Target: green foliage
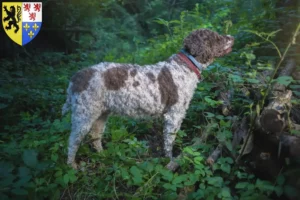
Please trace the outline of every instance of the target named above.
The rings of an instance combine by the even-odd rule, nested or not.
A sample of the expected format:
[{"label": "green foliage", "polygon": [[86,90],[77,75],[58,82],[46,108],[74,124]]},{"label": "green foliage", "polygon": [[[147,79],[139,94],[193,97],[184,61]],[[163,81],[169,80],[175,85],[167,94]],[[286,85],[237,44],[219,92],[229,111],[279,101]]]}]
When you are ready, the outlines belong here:
[{"label": "green foliage", "polygon": [[[268,40],[274,37],[277,32],[271,32],[264,27],[275,18],[274,1],[265,1],[253,0],[250,5],[247,1],[204,1],[200,3],[187,4],[188,11],[181,9],[182,1],[173,6],[163,1],[138,1],[134,3],[130,1],[77,1],[67,5],[62,0],[55,3],[62,5],[53,18],[53,24],[58,18],[66,21],[60,21],[56,26],[73,25],[91,25],[96,42],[92,42],[91,36],[83,36],[78,39],[80,49],[76,53],[68,55],[61,53],[44,53],[37,56],[11,61],[2,59],[0,98],[1,121],[5,125],[1,128],[0,199],[57,199],[61,198],[88,199],[178,199],[183,191],[188,191],[185,195],[185,199],[267,199],[271,194],[279,196],[296,191],[285,183],[285,177],[279,175],[275,184],[256,178],[247,168],[237,165],[229,153],[224,155],[210,167],[205,161],[215,147],[220,144],[233,153],[238,151],[231,146],[234,117],[223,115],[218,109],[224,102],[218,98],[221,92],[230,91],[234,96],[232,100],[233,110],[241,116],[246,115],[252,116],[260,102],[254,98],[250,98],[250,91],[255,90],[266,96],[268,83],[276,82],[290,87],[297,96],[298,86],[291,77],[264,77],[265,83],[261,82],[260,72],[274,69],[273,62],[277,57],[273,57],[269,60],[260,60],[253,52],[260,45],[265,45],[256,40],[253,33]],[[79,69],[101,61],[126,62],[144,64],[154,63],[165,59],[181,48],[183,38],[191,31],[200,28],[207,28],[236,36],[236,49],[228,57],[219,59],[202,74],[206,81],[199,84],[181,129],[176,140],[175,152],[183,152],[183,156],[177,160],[181,168],[176,172],[171,172],[164,167],[168,162],[167,158],[152,156],[151,143],[142,137],[153,130],[161,137],[161,123],[153,120],[135,120],[122,117],[110,117],[104,138],[105,150],[100,153],[93,152],[89,147],[88,138],[80,148],[77,157],[81,170],[75,171],[66,165],[67,143],[70,130],[70,116],[61,117],[61,107],[65,100],[65,91],[70,76]],[[193,140],[197,139],[203,134],[207,134],[208,139],[197,146],[190,146]],[[284,56],[277,47],[280,57]]]}]

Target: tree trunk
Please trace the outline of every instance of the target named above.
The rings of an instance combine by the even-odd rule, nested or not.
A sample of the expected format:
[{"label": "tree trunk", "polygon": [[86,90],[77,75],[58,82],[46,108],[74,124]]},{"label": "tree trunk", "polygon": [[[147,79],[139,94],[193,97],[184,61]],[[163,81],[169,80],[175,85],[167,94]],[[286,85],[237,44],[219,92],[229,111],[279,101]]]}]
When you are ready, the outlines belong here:
[{"label": "tree trunk", "polygon": [[[288,119],[289,111],[291,107],[291,101],[292,93],[290,90],[286,90],[286,86],[279,83],[275,83],[272,88],[272,94],[269,98],[270,102],[263,110],[259,119],[260,125],[263,130],[269,133],[279,133],[283,131],[286,127],[288,124]],[[296,67],[296,63],[293,59],[289,59],[287,63],[285,67],[284,67],[279,75],[279,77],[284,76],[290,76]]]}]

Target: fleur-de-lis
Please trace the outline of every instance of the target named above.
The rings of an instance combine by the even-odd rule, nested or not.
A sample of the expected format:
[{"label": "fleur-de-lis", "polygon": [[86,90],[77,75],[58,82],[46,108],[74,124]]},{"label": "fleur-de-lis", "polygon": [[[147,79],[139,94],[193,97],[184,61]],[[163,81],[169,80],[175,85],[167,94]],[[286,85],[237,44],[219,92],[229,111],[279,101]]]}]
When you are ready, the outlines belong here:
[{"label": "fleur-de-lis", "polygon": [[31,39],[34,35],[34,34],[31,30],[28,34]]},{"label": "fleur-de-lis", "polygon": [[40,27],[35,23],[33,27],[33,28],[35,31]]},{"label": "fleur-de-lis", "polygon": [[26,22],[25,26],[22,27],[25,29],[26,29],[26,32],[30,27]]}]

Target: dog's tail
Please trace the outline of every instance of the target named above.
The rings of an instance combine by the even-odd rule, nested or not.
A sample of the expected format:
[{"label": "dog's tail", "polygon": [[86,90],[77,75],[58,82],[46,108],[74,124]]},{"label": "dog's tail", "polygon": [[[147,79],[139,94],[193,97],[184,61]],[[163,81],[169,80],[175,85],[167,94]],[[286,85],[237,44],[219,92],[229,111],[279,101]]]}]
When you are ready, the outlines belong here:
[{"label": "dog's tail", "polygon": [[70,88],[68,88],[67,91],[67,98],[65,103],[62,108],[62,115],[64,115],[70,110],[71,104],[71,95]]}]

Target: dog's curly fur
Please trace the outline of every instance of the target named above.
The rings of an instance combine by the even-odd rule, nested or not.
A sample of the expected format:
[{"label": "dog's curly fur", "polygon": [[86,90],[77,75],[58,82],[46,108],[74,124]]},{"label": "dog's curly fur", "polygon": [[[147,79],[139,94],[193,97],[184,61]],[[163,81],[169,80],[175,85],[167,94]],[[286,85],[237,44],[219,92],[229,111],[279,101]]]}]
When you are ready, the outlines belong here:
[{"label": "dog's curly fur", "polygon": [[[72,109],[72,130],[69,141],[68,156],[68,163],[76,169],[75,156],[82,139],[89,133],[93,140],[93,144],[96,150],[102,151],[101,137],[105,127],[105,123],[110,113],[125,115],[133,117],[142,117],[146,116],[163,117],[164,121],[164,148],[166,156],[172,158],[172,150],[177,131],[179,130],[193,94],[199,80],[197,76],[179,56],[175,54],[166,61],[157,63],[153,65],[140,66],[132,64],[109,63],[104,62],[82,70],[76,73],[71,79],[67,92],[68,96],[65,104],[63,107],[63,114]],[[201,29],[193,32],[184,39],[184,49],[192,55],[205,68],[212,62],[214,58],[222,56],[230,52],[233,44],[233,37],[229,36],[222,36],[217,33],[205,29]]]}]

